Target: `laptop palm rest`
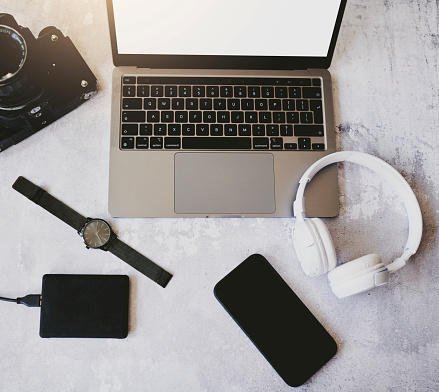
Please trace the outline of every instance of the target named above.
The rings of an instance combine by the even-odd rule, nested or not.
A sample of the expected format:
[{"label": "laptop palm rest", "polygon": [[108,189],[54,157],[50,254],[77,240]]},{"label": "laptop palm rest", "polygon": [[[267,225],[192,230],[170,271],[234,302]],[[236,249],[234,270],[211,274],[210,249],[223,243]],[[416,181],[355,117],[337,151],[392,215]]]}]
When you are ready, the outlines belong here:
[{"label": "laptop palm rest", "polygon": [[274,176],[274,168],[273,155],[269,153],[176,153],[175,158],[175,212],[188,214],[259,214],[275,212]]}]

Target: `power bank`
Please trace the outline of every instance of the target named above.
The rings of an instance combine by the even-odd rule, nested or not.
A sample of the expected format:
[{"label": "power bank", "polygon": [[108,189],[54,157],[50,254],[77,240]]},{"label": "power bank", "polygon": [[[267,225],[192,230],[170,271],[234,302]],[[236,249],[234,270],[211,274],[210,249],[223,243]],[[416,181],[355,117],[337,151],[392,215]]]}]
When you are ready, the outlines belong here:
[{"label": "power bank", "polygon": [[122,339],[127,337],[128,331],[129,285],[129,278],[125,275],[77,275],[47,274],[43,276],[42,289],[40,328],[40,337],[45,338],[117,338]]}]

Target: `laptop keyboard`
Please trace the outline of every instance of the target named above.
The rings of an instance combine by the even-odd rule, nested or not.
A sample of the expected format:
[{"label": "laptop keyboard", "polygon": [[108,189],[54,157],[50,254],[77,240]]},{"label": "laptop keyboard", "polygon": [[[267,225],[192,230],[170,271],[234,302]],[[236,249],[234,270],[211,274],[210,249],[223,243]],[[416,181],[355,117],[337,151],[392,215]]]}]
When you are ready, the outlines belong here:
[{"label": "laptop keyboard", "polygon": [[325,150],[325,136],[321,84],[321,78],[234,78],[150,77],[125,75],[122,79],[122,90],[120,146],[122,150],[155,150],[160,149],[177,150]]}]

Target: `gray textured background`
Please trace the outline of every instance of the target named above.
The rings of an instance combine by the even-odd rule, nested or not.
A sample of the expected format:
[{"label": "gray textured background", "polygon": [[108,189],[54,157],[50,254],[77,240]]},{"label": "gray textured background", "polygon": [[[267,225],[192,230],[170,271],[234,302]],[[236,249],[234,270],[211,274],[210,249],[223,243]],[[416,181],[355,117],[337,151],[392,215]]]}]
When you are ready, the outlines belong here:
[{"label": "gray textured background", "polygon": [[[131,281],[130,335],[124,340],[47,340],[38,337],[39,310],[0,302],[0,391],[290,391],[215,300],[212,291],[214,284],[251,253],[263,253],[335,338],[340,348],[335,358],[298,391],[439,391],[439,352],[438,319],[439,302],[437,224],[439,171],[438,166],[438,48],[438,1],[379,0],[349,1],[330,72],[333,76],[338,148],[373,153],[398,169],[413,187],[422,209],[425,228],[420,249],[406,267],[393,276],[389,285],[341,301],[331,293],[326,277],[310,279],[300,270],[291,240],[291,219],[112,219],[107,211],[109,131],[112,61],[104,0],[12,1],[0,0],[0,12],[8,12],[35,34],[48,25],[54,25],[71,38],[99,80],[99,94],[89,102],[37,134],[0,155],[0,295],[16,297],[39,291],[43,273],[84,273],[129,274]],[[339,170],[341,217],[327,220],[341,263],[377,251],[387,263],[400,254],[408,233],[404,207],[390,188],[368,170],[347,164]],[[164,291],[108,253],[87,251],[73,230],[10,189],[18,175],[24,175],[83,214],[108,219],[122,239],[176,275]]]}]

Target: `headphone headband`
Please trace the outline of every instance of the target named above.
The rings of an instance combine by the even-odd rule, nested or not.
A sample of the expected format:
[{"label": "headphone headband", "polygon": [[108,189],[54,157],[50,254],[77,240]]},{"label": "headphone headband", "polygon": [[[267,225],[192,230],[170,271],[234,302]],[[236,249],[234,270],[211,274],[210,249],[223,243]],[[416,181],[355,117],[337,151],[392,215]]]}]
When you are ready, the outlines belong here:
[{"label": "headphone headband", "polygon": [[353,151],[341,151],[326,156],[317,161],[307,169],[299,181],[299,186],[293,208],[296,219],[305,219],[305,204],[304,193],[306,185],[314,176],[318,171],[331,164],[338,162],[352,162],[368,168],[379,175],[389,183],[402,199],[408,216],[409,226],[409,233],[407,242],[402,256],[386,267],[392,272],[404,266],[409,257],[417,251],[421,240],[423,227],[422,222],[422,216],[419,204],[413,191],[407,182],[398,171],[382,160],[369,154]]}]

